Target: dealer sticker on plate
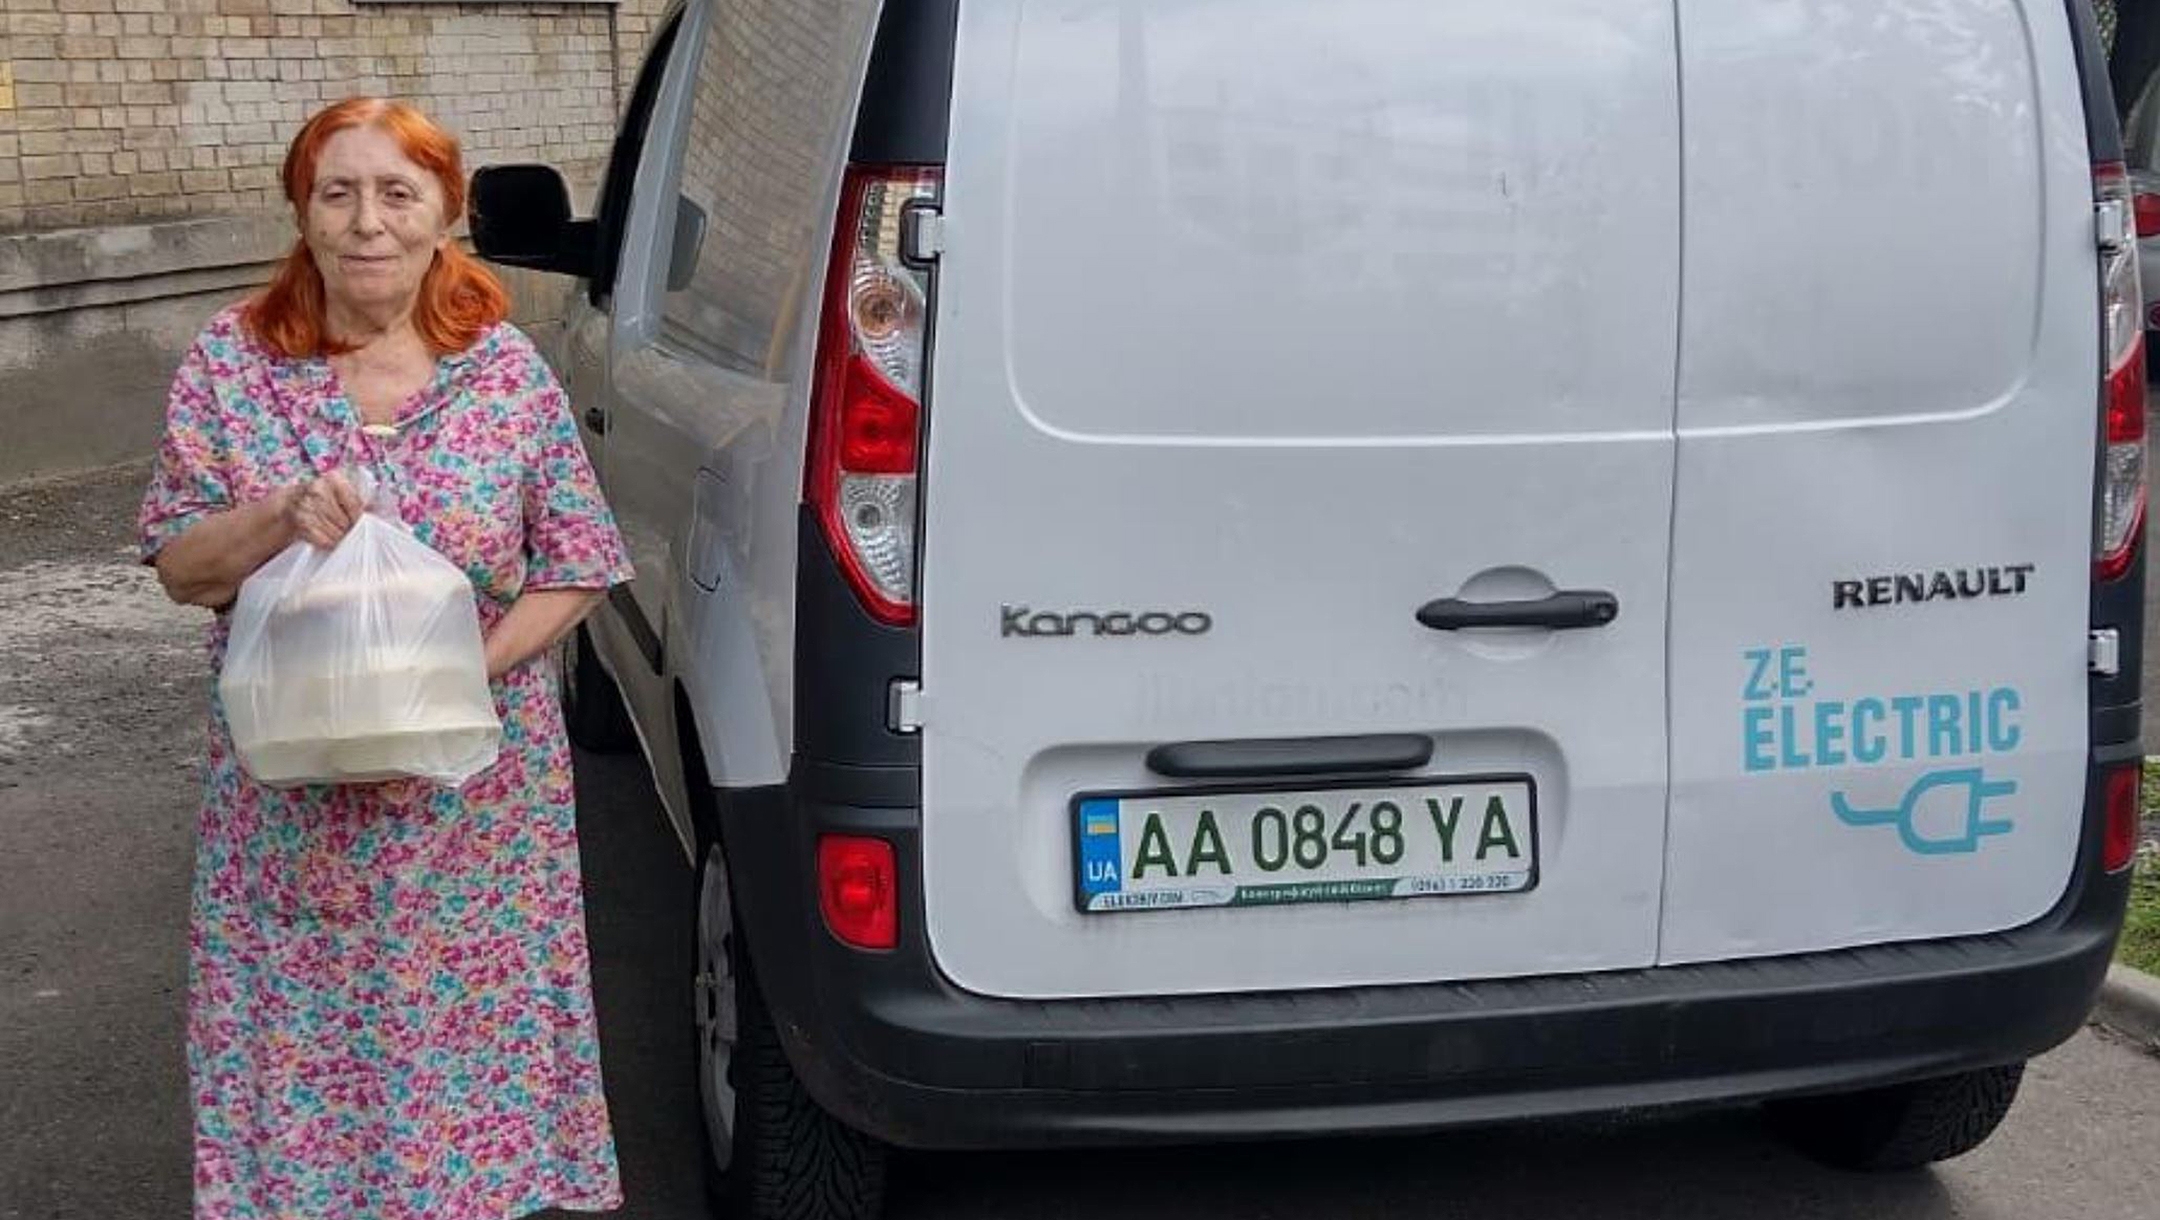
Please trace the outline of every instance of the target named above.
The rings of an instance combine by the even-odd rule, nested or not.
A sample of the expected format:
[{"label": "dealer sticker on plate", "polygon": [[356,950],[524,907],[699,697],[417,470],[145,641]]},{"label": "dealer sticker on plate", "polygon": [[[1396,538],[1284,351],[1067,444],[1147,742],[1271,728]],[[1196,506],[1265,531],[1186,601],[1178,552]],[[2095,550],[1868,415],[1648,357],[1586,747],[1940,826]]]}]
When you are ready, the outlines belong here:
[{"label": "dealer sticker on plate", "polygon": [[1192,790],[1084,795],[1073,801],[1077,907],[1091,913],[1174,908],[1262,905],[1524,892],[1537,884],[1537,851],[1534,785],[1525,775],[1489,778],[1449,778],[1402,785],[1287,789]]}]

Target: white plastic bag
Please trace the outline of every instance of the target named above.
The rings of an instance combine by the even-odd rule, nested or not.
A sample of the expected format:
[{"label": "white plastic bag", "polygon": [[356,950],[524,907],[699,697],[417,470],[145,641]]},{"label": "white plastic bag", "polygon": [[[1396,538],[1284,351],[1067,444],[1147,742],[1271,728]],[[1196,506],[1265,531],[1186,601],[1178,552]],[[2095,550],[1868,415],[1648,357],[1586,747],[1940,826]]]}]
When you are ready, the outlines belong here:
[{"label": "white plastic bag", "polygon": [[[219,688],[239,759],[258,781],[271,786],[367,782],[416,776],[454,787],[484,770],[498,757],[502,731],[491,700],[473,590],[463,570],[413,537],[388,505],[372,504],[344,538],[328,553],[297,541],[243,582],[234,610]],[[373,480],[363,472],[354,480],[364,499],[373,499]]]}]

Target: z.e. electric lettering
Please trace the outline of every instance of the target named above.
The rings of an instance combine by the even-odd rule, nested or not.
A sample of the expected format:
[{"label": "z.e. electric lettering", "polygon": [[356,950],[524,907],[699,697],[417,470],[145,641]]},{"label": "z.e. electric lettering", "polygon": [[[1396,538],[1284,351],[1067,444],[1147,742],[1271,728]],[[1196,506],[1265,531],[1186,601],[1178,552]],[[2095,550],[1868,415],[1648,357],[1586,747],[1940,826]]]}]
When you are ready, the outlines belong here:
[{"label": "z.e. electric lettering", "polygon": [[1840,699],[1813,698],[1817,686],[1807,673],[1807,650],[1802,646],[1746,650],[1748,669],[1741,712],[1741,740],[1745,769],[1751,772],[1884,764],[2013,753],[2022,739],[2020,694],[2008,687],[1913,693],[1892,693]]}]

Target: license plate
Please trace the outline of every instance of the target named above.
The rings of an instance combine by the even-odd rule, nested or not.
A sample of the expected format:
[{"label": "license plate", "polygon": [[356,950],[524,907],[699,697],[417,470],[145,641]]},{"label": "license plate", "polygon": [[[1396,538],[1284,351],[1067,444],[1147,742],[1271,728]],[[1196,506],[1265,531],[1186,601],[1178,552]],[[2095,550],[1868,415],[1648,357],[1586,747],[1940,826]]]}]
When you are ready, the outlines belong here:
[{"label": "license plate", "polygon": [[1525,776],[1451,778],[1401,785],[1283,789],[1185,790],[1081,795],[1073,800],[1077,907],[1086,913],[1515,893],[1531,890],[1538,880],[1534,784]]}]

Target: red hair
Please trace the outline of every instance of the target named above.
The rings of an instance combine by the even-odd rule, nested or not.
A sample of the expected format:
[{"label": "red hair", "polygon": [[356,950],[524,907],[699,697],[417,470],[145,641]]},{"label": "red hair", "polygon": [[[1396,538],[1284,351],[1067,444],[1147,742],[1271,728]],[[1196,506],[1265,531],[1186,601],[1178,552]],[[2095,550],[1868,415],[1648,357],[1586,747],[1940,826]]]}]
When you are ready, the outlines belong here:
[{"label": "red hair", "polygon": [[[291,143],[281,168],[283,189],[303,224],[322,151],[331,136],[350,128],[371,126],[391,134],[406,157],[433,174],[443,192],[445,220],[462,217],[467,199],[459,142],[415,107],[399,102],[360,96],[329,106],[308,120]],[[509,314],[509,296],[496,276],[453,242],[441,247],[424,276],[413,318],[416,329],[438,357],[464,350]],[[304,236],[285,257],[267,287],[247,304],[243,318],[250,332],[268,347],[290,358],[340,354],[354,349],[328,335],[325,286]]]}]

